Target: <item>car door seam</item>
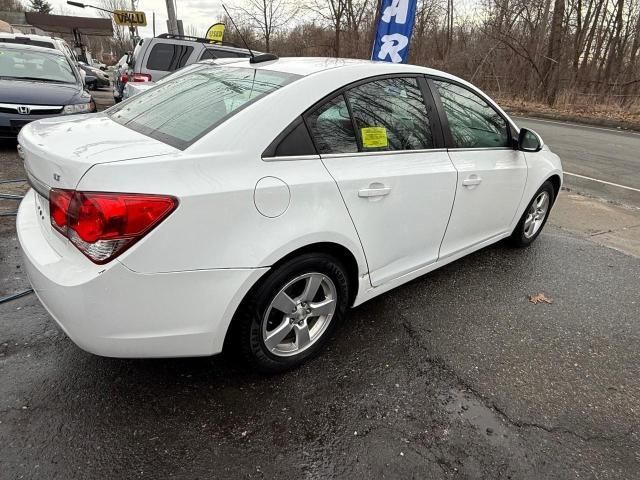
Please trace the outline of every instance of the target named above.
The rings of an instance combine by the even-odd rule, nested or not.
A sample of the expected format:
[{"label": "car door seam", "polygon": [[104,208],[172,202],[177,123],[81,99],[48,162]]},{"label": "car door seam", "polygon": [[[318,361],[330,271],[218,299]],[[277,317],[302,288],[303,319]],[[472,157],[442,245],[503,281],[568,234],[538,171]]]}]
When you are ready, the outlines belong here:
[{"label": "car door seam", "polygon": [[454,192],[454,196],[446,226],[438,249],[438,256],[436,261],[439,261],[441,257],[441,249],[447,234],[449,226],[451,220],[455,205],[457,197],[458,189],[458,184],[460,180],[460,172],[451,158],[449,154],[449,149],[447,149],[447,156],[456,173],[456,179]]},{"label": "car door seam", "polygon": [[320,161],[327,172],[334,182],[341,198],[346,211],[350,219],[359,242],[360,243],[363,254],[367,268],[367,272],[366,273],[369,278],[369,283],[373,289],[373,286],[370,275],[370,270],[366,252],[361,238],[355,223],[339,185],[337,181],[330,171],[327,167],[322,158],[322,155],[320,155]]}]

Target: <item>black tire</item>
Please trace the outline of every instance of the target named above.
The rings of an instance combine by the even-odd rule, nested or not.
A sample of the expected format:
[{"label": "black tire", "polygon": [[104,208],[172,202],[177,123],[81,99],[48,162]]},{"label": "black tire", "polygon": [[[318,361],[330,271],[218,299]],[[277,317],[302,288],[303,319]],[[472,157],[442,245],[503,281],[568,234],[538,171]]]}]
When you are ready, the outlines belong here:
[{"label": "black tire", "polygon": [[[524,211],[522,216],[509,239],[511,244],[517,247],[525,247],[531,244],[536,239],[543,229],[547,221],[553,205],[555,201],[555,191],[553,185],[550,181],[546,181],[534,195]],[[549,204],[547,210],[540,226],[534,234],[528,237],[525,232],[525,224],[530,210],[533,204],[543,191],[549,195]]]},{"label": "black tire", "polygon": [[[263,373],[277,373],[295,368],[318,353],[331,337],[336,328],[342,321],[347,311],[349,299],[349,288],[346,270],[341,262],[332,256],[322,253],[307,253],[276,266],[257,286],[252,289],[242,303],[233,319],[226,349],[238,354],[247,366]],[[307,349],[290,356],[275,355],[267,348],[263,339],[263,323],[269,321],[266,315],[271,302],[288,283],[302,275],[310,273],[318,273],[326,276],[332,281],[336,292],[336,305],[333,315],[325,328]],[[276,310],[276,314],[282,314]]]}]

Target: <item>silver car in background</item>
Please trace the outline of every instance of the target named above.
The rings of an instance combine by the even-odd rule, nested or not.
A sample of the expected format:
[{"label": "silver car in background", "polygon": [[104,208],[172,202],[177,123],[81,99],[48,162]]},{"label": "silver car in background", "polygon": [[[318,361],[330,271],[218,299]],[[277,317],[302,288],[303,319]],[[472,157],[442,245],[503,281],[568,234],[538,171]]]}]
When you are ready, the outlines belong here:
[{"label": "silver car in background", "polygon": [[215,43],[203,38],[165,34],[156,37],[140,39],[133,52],[126,60],[128,66],[126,73],[119,74],[120,89],[115,88],[118,84],[114,81],[114,96],[116,103],[146,88],[129,88],[127,84],[138,84],[150,82],[156,82],[187,65],[190,65],[202,60],[215,59],[236,59],[247,58],[251,56],[249,50],[225,42],[221,43]]}]

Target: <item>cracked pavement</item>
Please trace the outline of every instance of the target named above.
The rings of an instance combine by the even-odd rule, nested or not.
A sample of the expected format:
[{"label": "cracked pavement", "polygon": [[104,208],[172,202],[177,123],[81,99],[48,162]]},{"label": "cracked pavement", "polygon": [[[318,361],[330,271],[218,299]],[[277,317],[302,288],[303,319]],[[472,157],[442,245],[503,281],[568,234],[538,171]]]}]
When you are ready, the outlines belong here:
[{"label": "cracked pavement", "polygon": [[[154,360],[121,360],[101,358],[82,351],[63,335],[33,295],[0,306],[0,479],[202,478],[313,479],[318,478],[543,479],[631,479],[640,477],[640,258],[634,255],[635,244],[593,233],[606,229],[616,234],[635,221],[639,213],[603,203],[603,215],[584,225],[574,219],[598,208],[564,193],[539,241],[528,249],[516,250],[498,243],[371,301],[354,310],[325,352],[293,373],[269,377],[244,372],[227,357]],[[12,218],[0,218],[0,296],[27,287],[20,261]],[[23,174],[14,149],[0,146],[0,178],[15,178]],[[532,304],[527,297],[543,292],[553,303]]]}]

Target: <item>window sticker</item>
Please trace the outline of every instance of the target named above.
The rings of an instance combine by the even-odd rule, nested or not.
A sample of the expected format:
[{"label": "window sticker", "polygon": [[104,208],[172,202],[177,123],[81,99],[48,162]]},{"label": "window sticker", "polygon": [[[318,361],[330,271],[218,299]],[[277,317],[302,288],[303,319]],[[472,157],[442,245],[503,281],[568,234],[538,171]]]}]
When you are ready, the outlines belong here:
[{"label": "window sticker", "polygon": [[362,144],[364,148],[376,148],[387,147],[388,145],[387,131],[385,127],[365,127],[361,129]]}]

